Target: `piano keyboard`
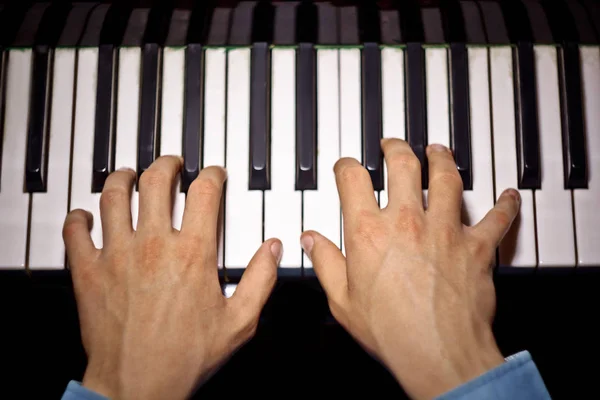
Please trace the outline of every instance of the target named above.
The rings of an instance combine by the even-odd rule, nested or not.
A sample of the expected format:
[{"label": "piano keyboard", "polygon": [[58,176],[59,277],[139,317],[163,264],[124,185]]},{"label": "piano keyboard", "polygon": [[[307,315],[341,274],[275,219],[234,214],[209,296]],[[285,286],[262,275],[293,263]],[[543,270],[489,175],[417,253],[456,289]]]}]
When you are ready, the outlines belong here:
[{"label": "piano keyboard", "polygon": [[[92,235],[96,247],[102,247],[99,201],[107,174],[123,166],[135,169],[140,176],[158,156],[172,154],[184,157],[184,168],[174,196],[173,227],[180,227],[187,189],[202,167],[221,164],[229,171],[220,230],[218,265],[231,278],[238,278],[261,242],[270,237],[279,237],[285,246],[280,271],[283,276],[311,276],[313,267],[299,246],[301,231],[316,229],[343,249],[342,218],[332,167],[340,157],[355,157],[369,170],[380,207],[387,207],[386,170],[378,143],[383,136],[406,139],[421,161],[425,199],[428,175],[425,148],[431,142],[452,147],[464,185],[464,223],[478,223],[506,187],[518,187],[522,198],[521,215],[499,248],[498,265],[517,268],[587,267],[600,265],[600,11],[593,0],[509,1],[369,2],[359,3],[243,1],[214,7],[199,1],[192,9],[167,6],[132,8],[123,3],[41,3],[4,6],[0,11],[2,58],[2,136],[0,182],[0,268],[14,270],[63,270],[67,264],[61,232],[66,212],[82,207],[94,215]],[[136,225],[138,196],[134,189],[131,206]]]}]

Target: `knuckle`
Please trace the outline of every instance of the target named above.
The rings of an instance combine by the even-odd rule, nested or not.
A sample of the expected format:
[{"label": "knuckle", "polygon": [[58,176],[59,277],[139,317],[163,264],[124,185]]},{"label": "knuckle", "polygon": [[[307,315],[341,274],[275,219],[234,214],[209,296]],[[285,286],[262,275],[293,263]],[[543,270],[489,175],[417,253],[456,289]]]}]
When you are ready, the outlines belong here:
[{"label": "knuckle", "polygon": [[451,190],[462,191],[462,180],[460,176],[457,171],[453,170],[454,171],[446,171],[435,174],[432,180],[432,183],[451,189]]},{"label": "knuckle", "polygon": [[411,239],[416,241],[420,241],[424,233],[424,224],[423,219],[420,214],[416,212],[413,208],[404,206],[399,209],[399,215],[397,219],[396,225],[396,229],[402,234],[407,236]]},{"label": "knuckle", "polygon": [[145,236],[139,245],[138,252],[138,258],[140,261],[140,266],[148,271],[152,271],[152,268],[160,268],[164,267],[157,262],[165,252],[167,244],[165,238],[159,235],[153,235]]},{"label": "knuckle", "polygon": [[114,206],[125,202],[128,200],[129,194],[127,190],[119,186],[114,186],[109,188],[105,188],[102,193],[100,199],[100,208],[109,208]]},{"label": "knuckle", "polygon": [[63,237],[64,237],[68,240],[77,235],[77,233],[79,230],[78,224],[74,216],[69,216],[71,217],[67,218],[64,224],[63,229]]},{"label": "knuckle", "polygon": [[190,185],[189,192],[194,195],[199,196],[220,196],[221,192],[221,186],[214,179],[205,177],[199,177]]},{"label": "knuckle", "polygon": [[164,172],[157,169],[153,170],[152,169],[148,169],[141,175],[140,180],[140,186],[148,188],[156,188],[164,185],[168,185],[170,180],[168,175]]},{"label": "knuckle", "polygon": [[507,226],[511,223],[512,219],[511,216],[508,211],[501,209],[497,209],[495,213],[493,215],[493,219],[494,223],[500,226]]},{"label": "knuckle", "polygon": [[409,172],[420,172],[421,168],[421,165],[418,159],[415,155],[408,152],[397,152],[388,156],[387,161],[388,166],[392,169],[405,170]]},{"label": "knuckle", "polygon": [[364,174],[368,172],[364,169],[362,165],[353,163],[353,164],[344,166],[340,168],[339,174],[342,181],[350,185],[358,184],[364,180]]},{"label": "knuckle", "polygon": [[351,240],[357,243],[366,243],[378,247],[384,244],[389,236],[385,224],[383,224],[369,211],[360,211],[357,216],[356,227],[352,236]]}]

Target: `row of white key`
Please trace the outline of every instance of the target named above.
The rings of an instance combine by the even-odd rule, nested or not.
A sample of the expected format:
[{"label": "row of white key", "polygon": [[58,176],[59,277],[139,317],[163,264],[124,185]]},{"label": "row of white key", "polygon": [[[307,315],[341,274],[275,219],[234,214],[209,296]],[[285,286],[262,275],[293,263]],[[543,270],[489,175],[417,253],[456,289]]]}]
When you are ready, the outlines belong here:
[{"label": "row of white key", "polygon": [[[341,157],[361,158],[360,50],[319,49],[317,53],[318,161],[318,191],[294,192],[295,118],[295,52],[286,48],[272,51],[272,191],[248,191],[250,49],[210,49],[206,51],[204,165],[226,165],[229,174],[218,265],[243,269],[265,238],[280,237],[284,243],[283,268],[311,267],[310,261],[302,255],[298,240],[302,230],[316,229],[343,249],[343,227],[332,165]],[[91,191],[97,60],[98,49],[57,49],[55,55],[53,102],[62,106],[52,108],[47,193],[23,194],[24,164],[32,51],[10,51],[6,70],[7,94],[12,101],[6,103],[0,198],[2,238],[0,242],[0,267],[42,269],[62,269],[65,260],[61,231],[67,209],[85,208],[95,216],[92,236],[97,248],[103,244],[98,203],[100,195]],[[600,125],[600,59],[599,47],[581,47],[587,142],[590,165],[589,190],[564,190],[562,183],[562,155],[556,47],[535,46],[538,90],[543,189],[538,191],[521,190],[522,203],[519,219],[500,248],[500,265],[519,266],[600,265],[600,251],[597,245],[600,235],[597,207],[600,197],[600,139],[592,134]],[[494,200],[505,188],[517,186],[512,69],[512,53],[509,47],[469,48],[469,70],[473,190],[464,192],[464,205],[469,224],[477,223],[493,205]],[[123,48],[120,53],[116,135],[116,167],[136,167],[141,51]],[[163,53],[161,154],[181,154],[185,49],[166,48]],[[449,145],[448,69],[446,49],[426,49],[429,141]],[[382,51],[383,137],[404,137],[404,50],[386,47]],[[173,217],[173,227],[180,227],[186,196],[177,192]],[[134,190],[132,208],[134,227],[137,219],[137,195]],[[72,131],[73,137],[71,189],[68,182]],[[387,206],[387,192],[380,192],[380,207]],[[76,114],[72,125],[71,110]]]}]

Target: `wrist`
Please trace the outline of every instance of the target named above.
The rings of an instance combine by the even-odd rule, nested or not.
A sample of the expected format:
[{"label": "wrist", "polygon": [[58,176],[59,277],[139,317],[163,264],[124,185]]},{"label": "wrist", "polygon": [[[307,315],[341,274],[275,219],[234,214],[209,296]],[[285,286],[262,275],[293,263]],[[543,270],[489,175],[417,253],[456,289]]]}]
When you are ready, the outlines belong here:
[{"label": "wrist", "polygon": [[114,369],[111,371],[110,369],[88,365],[84,374],[82,382],[83,387],[96,393],[111,399],[118,397],[117,380],[114,376]]},{"label": "wrist", "polygon": [[463,340],[464,346],[458,343],[452,343],[440,348],[436,351],[429,353],[429,357],[424,357],[420,360],[409,363],[410,367],[407,371],[405,363],[402,368],[392,368],[391,372],[409,395],[414,399],[430,399],[435,398],[480,376],[504,363],[505,359],[498,348],[491,334],[489,339],[478,343],[474,340]]}]

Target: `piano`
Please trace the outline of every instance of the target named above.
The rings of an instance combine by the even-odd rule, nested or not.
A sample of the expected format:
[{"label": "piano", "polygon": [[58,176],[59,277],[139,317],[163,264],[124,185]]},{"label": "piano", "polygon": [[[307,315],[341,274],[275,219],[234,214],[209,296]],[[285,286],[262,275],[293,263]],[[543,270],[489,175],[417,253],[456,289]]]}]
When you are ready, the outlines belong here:
[{"label": "piano", "polygon": [[[464,187],[463,216],[467,225],[479,221],[506,187],[518,188],[522,198],[521,214],[498,250],[495,272],[498,306],[494,329],[504,355],[528,349],[539,367],[553,398],[596,398],[600,338],[600,2],[594,0],[198,1],[142,0],[55,2],[0,1],[0,317],[0,359],[4,366],[2,397],[59,397],[70,379],[82,379],[85,362],[61,230],[67,211],[83,207],[94,214],[93,239],[97,247],[103,246],[98,203],[107,175],[120,167],[132,167],[140,176],[159,155],[174,154],[184,157],[184,168],[174,194],[173,226],[180,225],[187,189],[204,165],[226,166],[228,179],[223,205],[218,269],[226,296],[232,292],[252,254],[264,239],[275,236],[284,242],[280,280],[264,312],[256,337],[197,393],[198,398],[270,393],[330,393],[339,396],[360,392],[404,398],[403,391],[379,363],[363,352],[331,317],[309,260],[302,253],[298,237],[303,230],[315,228],[343,248],[342,220],[332,167],[340,157],[355,157],[368,169],[380,207],[387,206],[386,171],[378,141],[385,136],[406,139],[422,163],[423,191],[427,195],[427,143],[441,143],[452,148]],[[134,190],[131,207],[136,224],[138,196]]]}]

